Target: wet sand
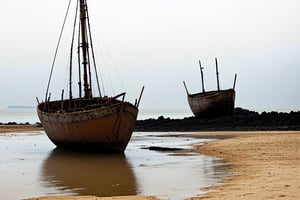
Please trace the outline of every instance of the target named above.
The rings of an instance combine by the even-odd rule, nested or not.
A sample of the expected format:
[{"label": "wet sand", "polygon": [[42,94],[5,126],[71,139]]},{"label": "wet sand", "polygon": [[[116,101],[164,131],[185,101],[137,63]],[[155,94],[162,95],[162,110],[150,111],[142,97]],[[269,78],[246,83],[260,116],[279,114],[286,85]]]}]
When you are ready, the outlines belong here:
[{"label": "wet sand", "polygon": [[[300,199],[300,131],[257,131],[255,132],[207,132],[191,133],[192,137],[211,138],[219,139],[200,145],[195,145],[193,151],[203,154],[216,157],[223,158],[229,167],[228,171],[232,174],[224,179],[221,185],[206,188],[209,193],[198,197],[190,197],[194,200],[205,199],[220,199],[224,200],[231,199]],[[112,199],[117,200],[121,199],[136,200],[153,200],[158,199],[150,196],[104,197],[93,197],[89,196],[81,197],[56,197],[34,198],[37,199],[44,199],[48,200],[57,199],[81,199],[86,200],[90,199],[101,200],[108,200]],[[7,132],[4,128],[0,126],[0,133]],[[21,127],[12,132],[21,131]]]},{"label": "wet sand", "polygon": [[126,196],[104,197],[86,196],[50,196],[49,197],[45,197],[29,199],[32,200],[159,200],[158,198],[151,196]]}]

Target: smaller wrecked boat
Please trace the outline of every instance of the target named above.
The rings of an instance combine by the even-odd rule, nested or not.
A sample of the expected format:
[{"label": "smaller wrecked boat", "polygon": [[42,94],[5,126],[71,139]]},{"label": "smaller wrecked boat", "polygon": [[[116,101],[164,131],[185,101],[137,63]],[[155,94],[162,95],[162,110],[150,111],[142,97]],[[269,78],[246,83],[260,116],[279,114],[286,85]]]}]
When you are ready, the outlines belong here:
[{"label": "smaller wrecked boat", "polygon": [[217,85],[217,90],[211,91],[205,91],[204,84],[203,71],[203,67],[201,67],[201,62],[199,61],[200,70],[201,74],[202,88],[202,92],[193,94],[189,93],[187,88],[185,82],[183,82],[187,95],[189,105],[194,115],[199,118],[214,118],[223,116],[232,115],[234,111],[235,99],[235,86],[237,75],[235,73],[233,88],[222,90],[220,89],[219,78],[218,65],[217,58],[215,58],[216,65]]}]

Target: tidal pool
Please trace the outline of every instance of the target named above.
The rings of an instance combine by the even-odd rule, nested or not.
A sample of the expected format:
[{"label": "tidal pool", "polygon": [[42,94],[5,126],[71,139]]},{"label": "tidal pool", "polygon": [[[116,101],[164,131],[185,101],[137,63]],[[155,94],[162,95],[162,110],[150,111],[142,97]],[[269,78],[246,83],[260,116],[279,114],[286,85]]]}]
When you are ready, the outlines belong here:
[{"label": "tidal pool", "polygon": [[[192,153],[188,151],[192,144],[208,141],[207,139],[197,139],[189,137],[175,136],[182,133],[164,133],[134,132],[130,142],[124,154],[120,155],[81,153],[64,151],[56,148],[42,131],[37,133],[18,133],[4,134],[0,135],[0,185],[1,191],[0,195],[1,199],[20,199],[43,196],[54,195],[87,195],[106,196],[139,195],[153,195],[163,199],[173,199],[177,200],[199,195],[204,193],[200,188],[218,184],[221,177],[225,174],[222,160],[207,156]],[[149,150],[149,147],[153,147],[166,148],[166,151],[159,151]],[[175,151],[175,149],[183,149],[179,151]]]}]

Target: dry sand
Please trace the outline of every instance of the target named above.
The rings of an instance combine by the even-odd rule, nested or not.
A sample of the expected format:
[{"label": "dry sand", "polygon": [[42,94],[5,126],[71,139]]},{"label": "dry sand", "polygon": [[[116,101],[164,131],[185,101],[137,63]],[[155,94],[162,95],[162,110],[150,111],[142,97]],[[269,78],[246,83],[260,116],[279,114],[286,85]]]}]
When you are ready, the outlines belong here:
[{"label": "dry sand", "polygon": [[213,141],[202,145],[195,146],[195,151],[199,153],[217,157],[224,158],[227,165],[231,166],[228,172],[232,172],[232,176],[227,177],[220,186],[206,188],[214,191],[206,195],[191,199],[195,200],[204,199],[222,200],[237,199],[288,199],[300,199],[300,132],[287,131],[281,132],[275,131],[269,132],[226,132],[204,133],[195,134],[201,137],[221,137],[227,139]]},{"label": "dry sand", "polygon": [[[207,199],[217,200],[246,199],[296,199],[300,199],[300,131],[276,131],[258,132],[227,132],[193,133],[192,135],[196,137],[209,138],[219,138],[219,140],[212,141],[201,145],[195,145],[194,151],[199,153],[217,157],[224,158],[225,162],[229,167],[228,171],[233,174],[224,179],[221,185],[207,188],[210,192],[203,196],[190,198],[194,200]],[[103,197],[97,197],[87,196],[79,197],[70,196],[68,197],[50,197],[36,198],[33,200],[58,200],[63,199],[86,200],[156,200],[157,198],[149,196]],[[0,133],[9,132],[14,132],[23,131],[22,128],[29,131],[40,130],[40,128],[28,127],[17,127],[13,128],[0,126]]]}]

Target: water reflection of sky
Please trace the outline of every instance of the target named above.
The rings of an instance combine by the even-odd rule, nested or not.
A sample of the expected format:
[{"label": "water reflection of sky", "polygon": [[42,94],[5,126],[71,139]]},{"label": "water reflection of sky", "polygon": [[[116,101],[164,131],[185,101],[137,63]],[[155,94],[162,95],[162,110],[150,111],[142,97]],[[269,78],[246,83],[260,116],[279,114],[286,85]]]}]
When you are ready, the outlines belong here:
[{"label": "water reflection of sky", "polygon": [[141,133],[135,132],[126,150],[125,155],[103,155],[68,152],[57,150],[44,134],[28,135],[15,134],[3,135],[0,136],[0,188],[5,189],[0,196],[5,199],[17,199],[50,195],[61,195],[72,194],[106,196],[121,195],[153,195],[163,199],[183,199],[203,193],[199,188],[216,184],[219,179],[219,175],[223,173],[222,162],[215,158],[192,153],[168,152],[151,151],[146,147],[155,146],[173,148],[181,148],[185,149],[190,148],[190,144],[205,141],[202,139],[197,139],[185,137],[173,137],[174,133],[170,134],[166,133]]},{"label": "water reflection of sky", "polygon": [[218,172],[214,171],[216,166],[221,164],[215,161],[220,160],[218,159],[193,153],[169,152],[150,151],[147,147],[151,146],[173,148],[181,148],[186,149],[191,148],[191,143],[198,143],[208,141],[204,139],[198,139],[187,137],[175,137],[176,133],[135,133],[126,153],[127,159],[132,160],[139,185],[139,193],[147,195],[154,195],[164,199],[183,199],[201,194],[205,191],[200,191],[199,188],[216,184],[218,176],[216,176]]}]

